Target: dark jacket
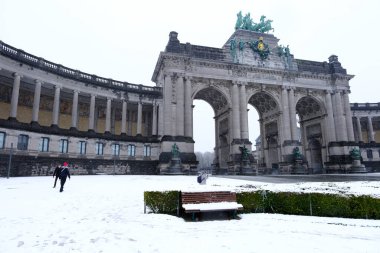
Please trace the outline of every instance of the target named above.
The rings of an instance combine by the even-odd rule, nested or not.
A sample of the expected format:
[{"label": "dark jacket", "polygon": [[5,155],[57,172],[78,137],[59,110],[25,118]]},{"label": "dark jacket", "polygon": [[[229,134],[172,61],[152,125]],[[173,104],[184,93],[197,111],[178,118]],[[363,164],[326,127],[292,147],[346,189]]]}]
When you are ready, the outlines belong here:
[{"label": "dark jacket", "polygon": [[61,167],[57,166],[55,169],[54,174],[53,172],[53,177],[59,177],[60,175],[60,173],[62,169]]},{"label": "dark jacket", "polygon": [[66,179],[66,177],[69,177],[70,179],[70,173],[68,167],[63,166],[61,169],[60,176],[61,180],[62,178]]}]

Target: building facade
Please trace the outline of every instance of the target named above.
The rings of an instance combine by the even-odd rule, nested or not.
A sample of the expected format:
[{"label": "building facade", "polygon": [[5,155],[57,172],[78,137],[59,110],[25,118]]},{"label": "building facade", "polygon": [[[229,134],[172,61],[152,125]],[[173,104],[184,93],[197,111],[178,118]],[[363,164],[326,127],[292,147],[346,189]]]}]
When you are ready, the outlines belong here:
[{"label": "building facade", "polygon": [[341,65],[337,56],[331,55],[326,63],[296,59],[289,51],[278,44],[279,40],[274,35],[241,29],[237,29],[220,49],[179,42],[177,32],[171,32],[165,51],[161,52],[152,77],[155,87],[133,84],[92,75],[51,62],[0,42],[0,174],[5,175],[12,156],[11,176],[49,175],[57,163],[68,161],[76,174],[161,174],[170,170],[173,144],[177,145],[180,151],[181,169],[184,174],[195,172],[197,163],[194,151],[193,128],[193,100],[200,99],[209,103],[215,112],[215,172],[220,173],[236,173],[242,165],[242,147],[251,150],[252,143],[248,140],[249,132],[247,107],[250,103],[258,111],[260,118],[261,147],[257,162],[251,155],[247,163],[255,173],[276,167],[280,173],[294,173],[293,153],[296,148],[302,151],[304,173],[332,173],[353,172],[350,150],[360,147],[364,163],[368,166],[379,159],[379,151],[376,140],[378,104],[350,104],[349,97],[350,90],[349,82],[352,77]]}]

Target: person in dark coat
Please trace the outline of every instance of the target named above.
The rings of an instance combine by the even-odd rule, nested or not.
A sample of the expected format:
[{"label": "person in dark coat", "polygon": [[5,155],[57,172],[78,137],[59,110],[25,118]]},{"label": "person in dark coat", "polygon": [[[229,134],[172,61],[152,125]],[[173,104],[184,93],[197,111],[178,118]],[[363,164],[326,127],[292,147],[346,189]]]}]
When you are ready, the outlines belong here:
[{"label": "person in dark coat", "polygon": [[66,181],[66,180],[68,176],[70,180],[70,174],[68,166],[68,163],[66,162],[64,162],[62,168],[61,166],[60,179],[61,185],[60,192],[64,191],[63,190],[64,185]]},{"label": "person in dark coat", "polygon": [[57,187],[56,186],[57,181],[60,175],[61,169],[61,165],[58,165],[55,169],[53,175],[53,179],[55,176],[54,184],[53,188]]}]

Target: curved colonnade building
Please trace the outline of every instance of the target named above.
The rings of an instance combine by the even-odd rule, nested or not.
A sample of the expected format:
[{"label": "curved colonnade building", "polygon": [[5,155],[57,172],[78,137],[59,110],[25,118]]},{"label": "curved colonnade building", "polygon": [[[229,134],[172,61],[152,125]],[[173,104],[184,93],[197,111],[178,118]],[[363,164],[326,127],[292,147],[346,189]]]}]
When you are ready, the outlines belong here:
[{"label": "curved colonnade building", "polygon": [[10,148],[13,147],[12,175],[44,175],[50,173],[52,167],[67,161],[76,169],[73,173],[84,174],[91,174],[99,172],[123,174],[127,173],[144,174],[156,174],[160,145],[157,136],[157,114],[162,95],[161,87],[151,87],[112,80],[85,73],[62,66],[27,53],[0,42],[0,150],[2,175],[7,167]]}]

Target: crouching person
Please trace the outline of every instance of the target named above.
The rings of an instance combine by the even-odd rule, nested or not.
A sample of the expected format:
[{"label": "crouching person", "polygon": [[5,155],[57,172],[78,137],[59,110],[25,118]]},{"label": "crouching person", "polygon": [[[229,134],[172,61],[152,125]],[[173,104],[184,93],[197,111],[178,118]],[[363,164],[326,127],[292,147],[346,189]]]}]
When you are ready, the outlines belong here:
[{"label": "crouching person", "polygon": [[62,167],[61,168],[60,177],[59,175],[61,185],[60,190],[61,193],[63,190],[64,185],[66,181],[66,180],[68,176],[70,180],[70,174],[68,166],[68,163],[66,162],[64,162]]}]

